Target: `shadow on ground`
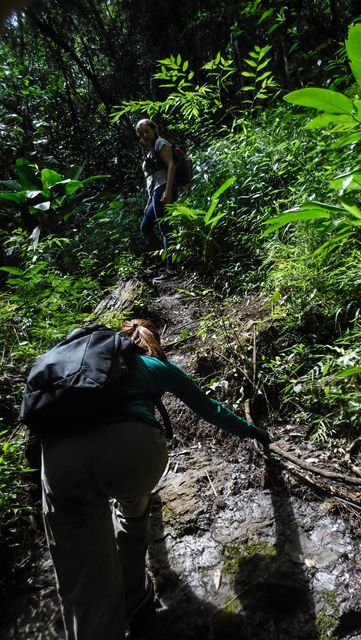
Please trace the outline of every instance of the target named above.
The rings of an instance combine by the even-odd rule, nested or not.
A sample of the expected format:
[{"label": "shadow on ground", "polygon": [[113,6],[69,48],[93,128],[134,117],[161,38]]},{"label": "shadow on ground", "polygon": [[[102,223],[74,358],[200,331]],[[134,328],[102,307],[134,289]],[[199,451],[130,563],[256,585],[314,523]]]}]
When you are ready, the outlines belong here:
[{"label": "shadow on ground", "polygon": [[167,534],[165,530],[162,516],[163,504],[159,495],[155,496],[152,509],[151,542],[149,550],[149,564],[156,581],[157,591],[165,607],[158,612],[156,621],[146,637],[152,640],[315,640],[319,637],[316,628],[315,608],[307,575],[296,522],[289,493],[279,463],[267,459],[266,484],[271,493],[276,532],[276,541],[271,553],[256,550],[250,557],[238,556],[234,573],[234,598],[219,609],[205,599],[200,599],[181,577],[170,566],[166,543]]}]

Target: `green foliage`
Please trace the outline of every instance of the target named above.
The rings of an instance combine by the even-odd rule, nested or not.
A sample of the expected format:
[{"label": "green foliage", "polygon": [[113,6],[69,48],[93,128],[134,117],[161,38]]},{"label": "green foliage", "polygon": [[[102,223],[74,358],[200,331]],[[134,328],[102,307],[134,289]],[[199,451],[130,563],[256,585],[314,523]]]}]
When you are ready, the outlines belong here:
[{"label": "green foliage", "polygon": [[357,83],[361,88],[361,24],[356,24],[350,27],[349,32],[348,38],[346,42],[346,50],[349,60],[351,69]]},{"label": "green foliage", "polygon": [[202,84],[197,83],[195,79],[195,72],[189,68],[189,60],[182,60],[180,54],[158,61],[161,70],[154,74],[154,78],[161,81],[160,87],[168,89],[169,93],[166,99],[162,101],[145,100],[141,101],[128,101],[119,106],[114,106],[115,110],[112,115],[112,122],[117,122],[124,114],[136,112],[145,113],[151,118],[163,113],[175,117],[184,119],[188,122],[195,120],[204,119],[208,120],[208,112],[215,113],[221,109],[223,105],[221,91],[226,89],[230,82],[230,77],[236,70],[231,59],[223,58],[219,52],[216,58],[208,62],[202,67],[206,72],[206,81]]},{"label": "green foliage", "polygon": [[[23,158],[19,158],[16,162],[15,170],[18,177],[18,183],[2,182],[8,189],[0,192],[0,208],[9,208],[24,211],[31,216],[35,216],[34,221],[34,228],[38,222],[40,227],[49,224],[54,216],[65,221],[75,215],[77,207],[84,197],[83,190],[94,181],[109,176],[93,176],[80,181],[82,167],[73,166],[62,176],[57,172],[47,168],[40,170],[38,166]],[[34,241],[38,242],[39,234],[37,234]]]},{"label": "green foliage", "polygon": [[185,259],[197,259],[200,264],[208,264],[217,248],[217,244],[213,241],[213,233],[223,218],[227,215],[226,212],[216,212],[219,202],[220,196],[235,182],[235,178],[231,177],[224,182],[210,197],[210,204],[207,210],[189,208],[183,203],[174,203],[168,207],[170,213],[167,218],[171,225],[172,230],[169,235],[169,251],[173,261]]},{"label": "green foliage", "polygon": [[7,431],[0,432],[0,528],[2,532],[1,546],[9,545],[9,547],[16,546],[18,540],[12,529],[15,525],[19,526],[19,519],[31,513],[32,508],[28,503],[26,485],[24,475],[30,471],[26,464],[24,453],[25,435],[23,431],[15,436]]},{"label": "green foliage", "polygon": [[19,267],[0,267],[7,275],[7,289],[1,293],[0,332],[0,342],[4,341],[6,351],[13,363],[20,363],[33,358],[68,332],[69,328],[85,321],[99,298],[101,290],[98,282],[86,275],[82,277],[60,273],[54,263],[57,253],[62,252],[67,240],[51,236],[40,242],[35,247],[25,233],[19,230],[5,240],[5,245],[18,252]]},{"label": "green foliage", "polygon": [[[111,121],[116,122],[125,114],[137,112],[149,115],[150,119],[165,113],[173,122],[184,121],[188,124],[199,122],[204,127],[211,122],[210,117],[222,111],[224,115],[229,112],[233,117],[242,113],[243,109],[240,104],[240,97],[244,105],[250,104],[253,109],[258,102],[270,97],[273,90],[276,86],[270,66],[271,58],[266,56],[272,48],[269,44],[263,47],[256,45],[249,53],[245,61],[247,69],[241,72],[242,76],[247,77],[248,85],[242,86],[240,90],[235,90],[234,84],[237,68],[233,59],[224,57],[218,52],[216,57],[202,66],[201,71],[205,72],[205,81],[201,84],[195,80],[201,75],[190,69],[188,60],[183,60],[180,54],[159,60],[160,70],[152,76],[162,83],[160,87],[168,90],[168,95],[163,101],[141,100],[124,101],[121,105],[114,107],[115,111],[111,114]],[[252,97],[246,97],[250,91]],[[233,104],[228,106],[231,99]]]},{"label": "green foliage", "polygon": [[[353,101],[345,95],[331,90],[320,88],[307,88],[294,91],[286,96],[285,100],[293,104],[312,107],[324,112],[323,115],[312,121],[308,126],[314,128],[326,127],[332,123],[332,132],[341,133],[355,129],[356,133],[342,142],[353,143],[361,140],[361,102],[357,95]],[[286,211],[284,215],[276,218],[272,218],[266,221],[270,226],[267,232],[272,232],[289,223],[302,220],[331,219],[332,223],[327,225],[327,230],[333,234],[336,230],[336,237],[333,241],[333,246],[342,244],[345,238],[355,234],[355,227],[361,227],[361,211],[355,202],[349,198],[341,197],[340,201],[341,207],[317,202],[308,202],[290,211]],[[361,25],[354,25],[350,27],[346,47],[352,71],[358,73],[360,64],[359,55],[359,41],[361,41]],[[339,188],[341,195],[347,190],[358,190],[360,186],[358,180],[359,176],[357,168],[353,171],[348,171],[344,176],[339,176],[330,184],[335,188]],[[328,239],[322,250],[329,250],[330,244]],[[325,225],[318,225],[324,231]]]},{"label": "green foliage", "polygon": [[267,99],[272,95],[272,91],[276,86],[272,72],[269,67],[271,62],[271,57],[266,57],[272,48],[270,44],[263,47],[257,45],[249,52],[248,57],[244,61],[248,69],[241,72],[242,76],[246,77],[249,85],[241,87],[243,92],[250,92],[252,97],[247,99],[243,99],[244,104],[250,104],[253,108],[258,100],[263,100]]}]

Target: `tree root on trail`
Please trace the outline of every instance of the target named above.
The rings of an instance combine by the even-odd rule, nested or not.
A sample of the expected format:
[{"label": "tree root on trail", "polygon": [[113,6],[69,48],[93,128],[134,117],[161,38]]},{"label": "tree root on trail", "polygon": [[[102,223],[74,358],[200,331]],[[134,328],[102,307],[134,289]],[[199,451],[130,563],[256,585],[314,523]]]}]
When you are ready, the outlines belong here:
[{"label": "tree root on trail", "polygon": [[358,437],[352,442],[347,451],[345,455],[344,459],[347,465],[352,469],[355,474],[361,477],[361,469],[355,465],[352,461],[352,454],[353,450],[357,447],[357,445],[361,444],[361,437]]},{"label": "tree root on trail", "polygon": [[[312,473],[337,481],[361,486],[361,478],[358,478],[339,473],[334,472],[318,467],[313,466],[287,451],[285,451],[274,443],[270,443],[268,450],[282,458],[284,458],[303,469]],[[250,399],[246,399],[244,406],[246,419],[250,422],[253,422],[251,412],[250,403]],[[350,457],[352,450],[361,439],[361,438],[357,438],[352,444],[348,452]],[[353,470],[355,470],[353,464],[352,466]],[[267,454],[263,451],[262,453]]]},{"label": "tree root on trail", "polygon": [[328,483],[326,485],[319,481],[317,481],[309,475],[301,473],[301,470],[295,468],[290,466],[286,463],[283,463],[285,468],[298,478],[301,481],[305,483],[318,493],[326,494],[331,496],[331,500],[338,502],[348,509],[356,516],[360,519],[361,513],[361,506],[358,500],[358,496],[350,495],[344,496],[341,491]]},{"label": "tree root on trail", "polygon": [[361,478],[356,478],[352,476],[348,476],[340,473],[330,471],[322,468],[316,467],[305,462],[299,458],[290,453],[285,451],[272,442],[269,446],[269,448],[272,452],[281,457],[285,458],[293,463],[306,470],[321,476],[343,482],[352,484],[361,485]]}]

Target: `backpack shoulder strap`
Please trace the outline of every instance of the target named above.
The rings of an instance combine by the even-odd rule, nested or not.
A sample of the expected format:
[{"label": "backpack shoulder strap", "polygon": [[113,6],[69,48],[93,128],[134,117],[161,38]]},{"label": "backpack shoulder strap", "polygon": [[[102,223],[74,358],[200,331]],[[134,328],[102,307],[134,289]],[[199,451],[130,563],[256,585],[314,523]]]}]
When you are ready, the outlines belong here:
[{"label": "backpack shoulder strap", "polygon": [[162,401],[161,397],[163,393],[159,392],[154,399],[155,404],[162,418],[164,426],[165,435],[167,440],[173,439],[173,431],[169,415],[165,406]]}]

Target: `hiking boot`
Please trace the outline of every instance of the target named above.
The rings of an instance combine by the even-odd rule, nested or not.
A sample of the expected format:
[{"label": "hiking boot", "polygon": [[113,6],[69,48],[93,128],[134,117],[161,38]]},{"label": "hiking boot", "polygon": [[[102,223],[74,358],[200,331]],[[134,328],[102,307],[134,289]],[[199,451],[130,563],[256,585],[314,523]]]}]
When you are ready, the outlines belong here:
[{"label": "hiking boot", "polygon": [[176,272],[174,270],[167,268],[163,273],[158,276],[154,278],[154,281],[158,281],[167,280],[172,278],[176,276]]}]

